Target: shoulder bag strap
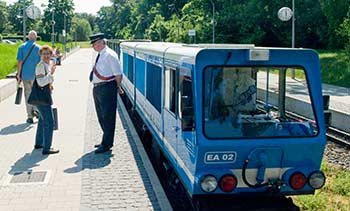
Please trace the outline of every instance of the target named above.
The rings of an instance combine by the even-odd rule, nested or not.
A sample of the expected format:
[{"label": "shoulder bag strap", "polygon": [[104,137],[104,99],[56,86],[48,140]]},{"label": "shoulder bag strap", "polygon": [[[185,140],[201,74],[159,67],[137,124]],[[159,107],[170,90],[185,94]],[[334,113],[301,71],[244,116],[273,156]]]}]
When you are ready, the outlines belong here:
[{"label": "shoulder bag strap", "polygon": [[27,54],[24,60],[23,61],[22,65],[26,62],[33,50],[35,46],[35,44],[33,44],[31,48],[30,49],[30,50]]}]

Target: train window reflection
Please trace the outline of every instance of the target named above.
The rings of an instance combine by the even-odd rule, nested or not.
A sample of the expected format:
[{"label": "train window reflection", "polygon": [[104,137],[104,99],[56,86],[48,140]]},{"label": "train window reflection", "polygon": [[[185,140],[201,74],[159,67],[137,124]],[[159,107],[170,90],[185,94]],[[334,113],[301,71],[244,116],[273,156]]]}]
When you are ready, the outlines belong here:
[{"label": "train window reflection", "polygon": [[181,120],[182,130],[183,131],[190,131],[194,130],[195,126],[195,118],[193,100],[193,94],[192,77],[187,75],[180,75],[179,78],[180,98],[179,97],[180,104],[179,102],[180,108],[179,116]]},{"label": "train window reflection", "polygon": [[176,101],[175,103],[176,97],[176,75],[177,77],[175,68],[171,68],[167,67],[165,73],[165,108],[166,108],[170,111],[175,114],[176,110],[175,109]]},{"label": "train window reflection", "polygon": [[[283,67],[230,67],[217,66],[213,67],[207,67],[204,71],[204,117],[203,121],[205,135],[209,138],[228,138],[251,137],[257,138],[272,137],[305,137],[317,135],[317,122],[315,121],[312,102],[309,93],[305,72],[303,69],[297,68],[295,69]],[[294,70],[296,77],[292,80],[291,75]],[[295,112],[304,118],[296,118]]]}]

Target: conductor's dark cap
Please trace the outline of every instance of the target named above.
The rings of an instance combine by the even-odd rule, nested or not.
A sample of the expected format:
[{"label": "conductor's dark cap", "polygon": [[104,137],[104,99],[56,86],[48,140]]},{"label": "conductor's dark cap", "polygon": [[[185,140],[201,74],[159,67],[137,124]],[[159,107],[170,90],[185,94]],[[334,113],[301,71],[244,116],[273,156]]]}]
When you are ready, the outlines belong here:
[{"label": "conductor's dark cap", "polygon": [[91,45],[92,44],[99,40],[101,40],[105,38],[104,33],[97,33],[99,34],[94,34],[89,36],[90,40]]}]

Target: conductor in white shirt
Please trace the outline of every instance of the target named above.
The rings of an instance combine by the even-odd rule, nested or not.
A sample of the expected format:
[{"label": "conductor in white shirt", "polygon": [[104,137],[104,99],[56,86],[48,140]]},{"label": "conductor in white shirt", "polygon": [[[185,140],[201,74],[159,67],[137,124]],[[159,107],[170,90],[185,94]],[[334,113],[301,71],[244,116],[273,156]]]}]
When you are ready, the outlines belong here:
[{"label": "conductor in white shirt", "polygon": [[106,45],[106,41],[103,33],[101,33],[90,36],[91,44],[94,50],[98,52],[95,63],[90,75],[90,80],[93,84],[93,96],[98,120],[103,132],[102,143],[95,145],[96,148],[95,153],[101,153],[108,152],[113,147],[115,128],[117,105],[117,94],[123,94],[123,90],[121,89],[122,75],[122,71],[118,57],[116,53]]}]

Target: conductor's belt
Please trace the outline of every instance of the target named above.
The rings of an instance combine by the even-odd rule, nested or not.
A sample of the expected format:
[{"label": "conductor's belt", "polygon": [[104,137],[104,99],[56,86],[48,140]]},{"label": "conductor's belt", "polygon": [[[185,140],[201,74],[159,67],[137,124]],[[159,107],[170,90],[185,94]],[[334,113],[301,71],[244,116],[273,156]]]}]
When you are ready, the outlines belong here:
[{"label": "conductor's belt", "polygon": [[114,81],[110,81],[108,82],[104,82],[94,83],[93,85],[94,87],[98,87],[110,84],[116,84],[116,82]]}]

